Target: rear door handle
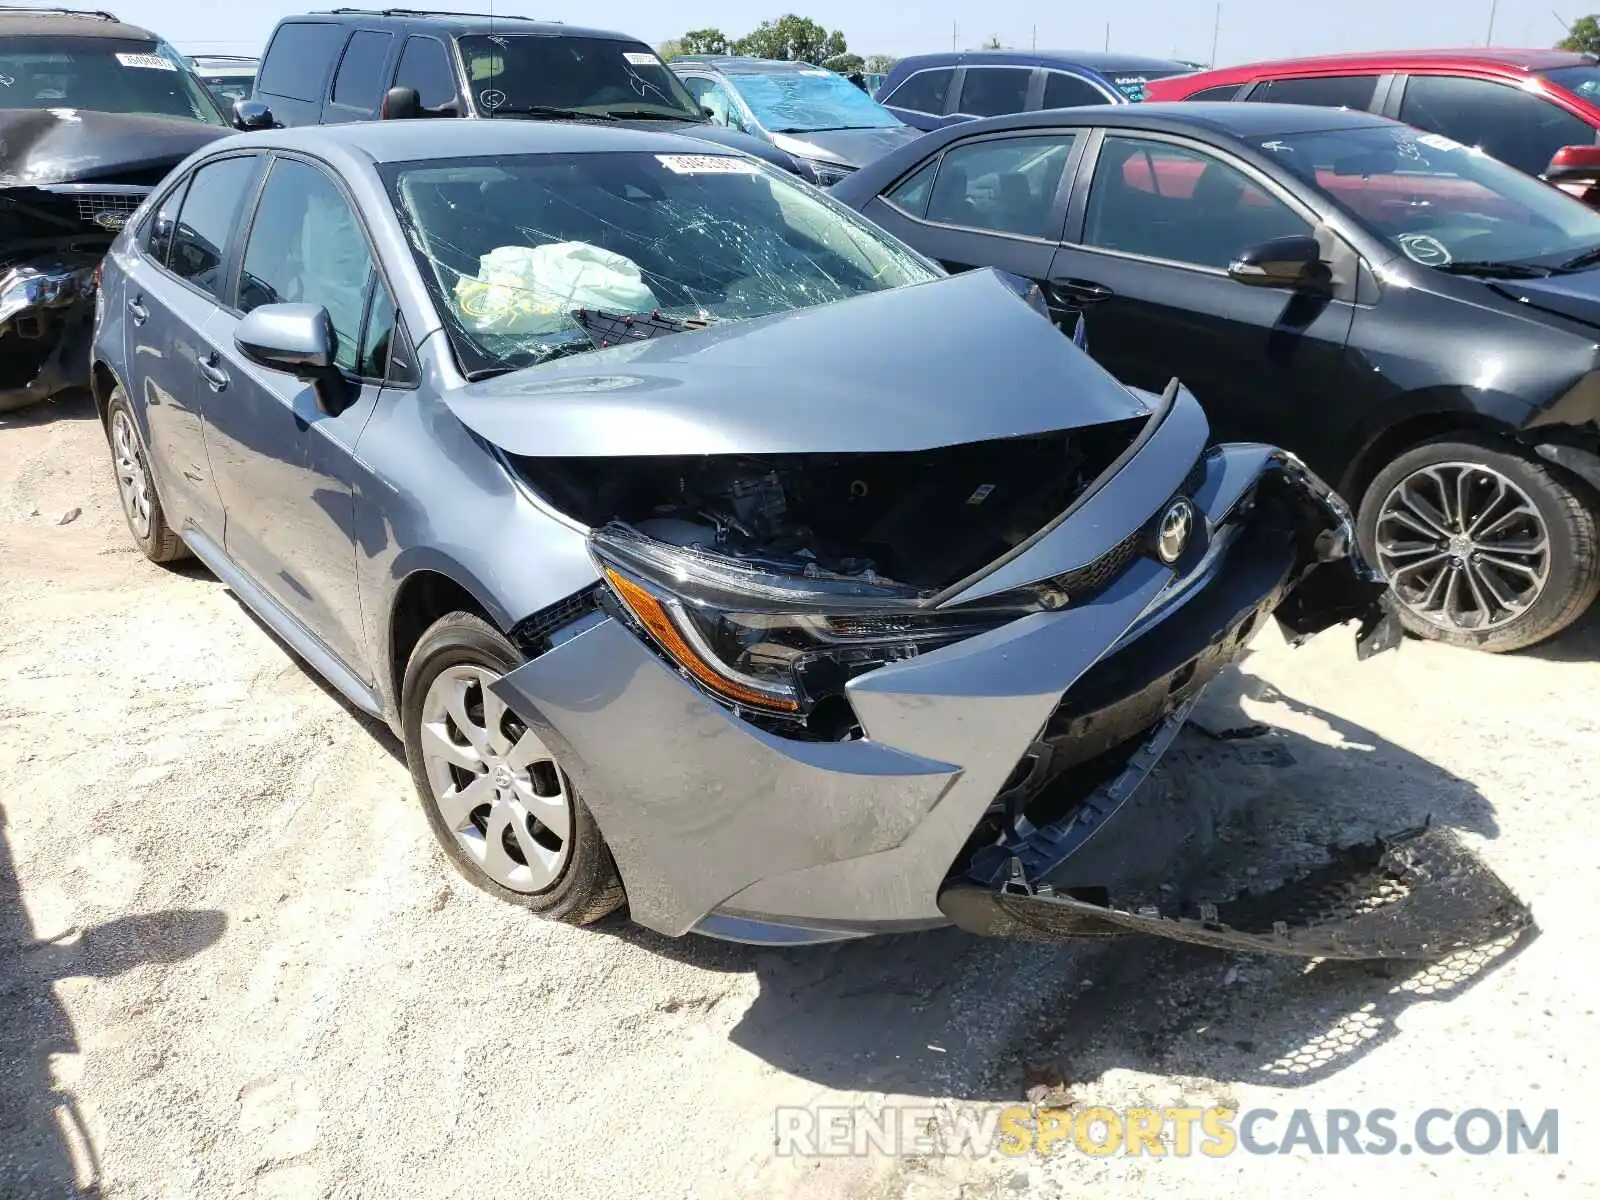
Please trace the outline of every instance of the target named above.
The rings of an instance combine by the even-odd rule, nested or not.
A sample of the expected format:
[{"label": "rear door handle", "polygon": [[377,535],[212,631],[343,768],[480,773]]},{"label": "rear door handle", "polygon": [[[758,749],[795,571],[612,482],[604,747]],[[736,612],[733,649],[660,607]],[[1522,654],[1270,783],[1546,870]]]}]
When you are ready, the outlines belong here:
[{"label": "rear door handle", "polygon": [[214,352],[197,361],[198,369],[208,385],[214,392],[221,392],[226,388],[229,382],[229,375],[218,366],[219,356]]},{"label": "rear door handle", "polygon": [[1103,302],[1116,296],[1113,290],[1101,284],[1088,280],[1069,278],[1051,280],[1049,286],[1054,294],[1064,300],[1073,304],[1091,304]]},{"label": "rear door handle", "polygon": [[127,300],[127,309],[134,324],[141,327],[148,320],[149,314],[148,310],[142,303],[142,296],[135,296]]}]

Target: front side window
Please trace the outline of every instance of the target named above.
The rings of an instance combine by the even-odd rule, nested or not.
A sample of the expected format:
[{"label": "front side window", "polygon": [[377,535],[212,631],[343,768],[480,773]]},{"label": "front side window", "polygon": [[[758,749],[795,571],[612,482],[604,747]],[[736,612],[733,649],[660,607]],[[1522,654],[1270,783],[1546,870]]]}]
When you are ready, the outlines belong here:
[{"label": "front side window", "polygon": [[1374,233],[1418,263],[1446,270],[1465,264],[1529,263],[1555,267],[1600,245],[1600,215],[1582,203],[1484,153],[1441,135],[1388,126],[1278,136],[1260,146],[1283,166],[1341,205]]},{"label": "front side window", "polygon": [[737,74],[730,80],[763,128],[774,133],[801,133],[828,130],[896,127],[903,123],[865,93],[837,73],[819,68],[794,70],[770,74]]},{"label": "front side window", "polygon": [[1233,166],[1200,151],[1167,143],[1128,137],[1105,138],[1092,180],[1083,241],[1087,246],[1216,269],[1225,269],[1243,250],[1273,238],[1312,234],[1312,225]]},{"label": "front side window", "polygon": [[358,218],[340,190],[323,170],[298,160],[282,159],[275,162],[262,193],[246,246],[240,280],[238,306],[244,313],[270,303],[311,303],[327,309],[337,340],[336,365],[354,372],[360,362],[363,315],[375,264]]},{"label": "front side window", "polygon": [[153,115],[198,121],[220,126],[228,124],[216,102],[187,61],[167,44],[151,40],[73,37],[69,35],[0,38],[0,109],[81,109],[114,113]]},{"label": "front side window", "polygon": [[565,36],[496,35],[459,37],[458,41],[477,109],[486,115],[512,115],[552,108],[637,117],[702,121],[699,107],[679,79],[647,45],[617,39]]},{"label": "front side window", "polygon": [[444,45],[432,37],[412,36],[406,41],[396,72],[393,86],[415,89],[422,107],[430,109],[439,109],[455,101],[457,97],[456,80]]},{"label": "front side window", "polygon": [[166,264],[173,273],[213,296],[218,296],[222,277],[225,272],[225,255],[231,237],[238,224],[246,194],[254,180],[258,163],[254,156],[238,156],[204,164],[195,171],[183,200],[172,234]]},{"label": "front side window", "polygon": [[575,315],[579,309],[724,322],[779,313],[933,279],[938,273],[916,255],[848,210],[781,173],[740,155],[615,153],[526,155],[390,164],[380,167],[462,369],[474,377],[528,366],[594,347]]},{"label": "front side window", "polygon": [[1248,98],[1252,102],[1280,103],[1364,110],[1370,108],[1379,77],[1375,75],[1353,75],[1267,80],[1252,90]]},{"label": "front side window", "polygon": [[1596,132],[1585,122],[1535,94],[1508,85],[1477,79],[1449,76],[1413,75],[1407,79],[1399,116],[1403,122],[1481,150],[1531,175],[1543,172],[1558,149],[1572,144],[1594,144]]},{"label": "front side window", "polygon": [[389,54],[393,34],[374,31],[357,31],[351,38],[336,74],[331,99],[336,104],[371,111],[376,110],[384,90],[382,72]]},{"label": "front side window", "polygon": [[1101,91],[1080,77],[1057,71],[1051,71],[1046,74],[1043,108],[1050,109],[1105,104],[1109,102]]},{"label": "front side window", "polygon": [[278,27],[261,65],[257,87],[263,93],[311,102],[320,102],[330,67],[345,41],[346,27],[339,24],[320,22],[286,22]]},{"label": "front side window", "polygon": [[1241,87],[1237,82],[1202,89],[1183,98],[1186,102],[1225,102],[1235,100]]},{"label": "front side window", "polygon": [[920,217],[925,215],[938,165],[938,160],[934,159],[921,167],[885,194],[885,198],[909,214]]},{"label": "front side window", "polygon": [[954,76],[954,70],[950,68],[922,70],[912,75],[895,88],[883,103],[910,111],[939,116],[945,112],[948,95]]},{"label": "front side window", "polygon": [[1071,133],[1041,136],[983,140],[954,147],[944,154],[933,182],[926,216],[930,221],[1050,240],[1058,238],[1055,197],[1075,140]]},{"label": "front side window", "polygon": [[958,104],[958,112],[979,117],[1002,115],[1021,112],[1025,109],[1027,92],[1032,73],[1030,68],[979,67],[967,69]]},{"label": "front side window", "polygon": [[685,86],[713,123],[741,130],[745,128],[737,107],[723,86],[712,80],[701,77],[691,77],[684,80]]}]

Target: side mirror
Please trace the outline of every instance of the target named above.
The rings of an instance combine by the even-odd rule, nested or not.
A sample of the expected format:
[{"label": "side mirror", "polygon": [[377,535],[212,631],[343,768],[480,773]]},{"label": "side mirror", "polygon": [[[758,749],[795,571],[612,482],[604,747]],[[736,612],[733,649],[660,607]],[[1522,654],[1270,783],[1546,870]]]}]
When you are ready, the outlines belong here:
[{"label": "side mirror", "polygon": [[1269,240],[1242,251],[1228,267],[1229,277],[1238,282],[1252,286],[1274,288],[1298,288],[1319,282],[1326,278],[1326,269],[1321,261],[1321,251],[1317,238],[1306,235],[1296,235]]},{"label": "side mirror", "polygon": [[242,131],[260,131],[279,127],[269,106],[262,101],[251,99],[243,99],[233,102],[232,123],[235,129]]},{"label": "side mirror", "polygon": [[267,369],[282,372],[314,385],[320,409],[331,416],[337,416],[349,406],[349,385],[335,364],[337,337],[326,309],[317,305],[299,303],[266,304],[253,310],[242,319],[234,334],[235,346],[246,359]]},{"label": "side mirror", "polygon": [[385,94],[380,108],[379,119],[392,120],[403,120],[420,118],[425,114],[419,94],[415,88],[405,87],[392,87]]},{"label": "side mirror", "polygon": [[1561,148],[1555,154],[1541,178],[1566,192],[1591,204],[1596,202],[1596,194],[1592,190],[1600,187],[1600,145],[1574,145]]},{"label": "side mirror", "polygon": [[700,111],[707,120],[715,121],[717,114],[709,105],[700,105]]}]

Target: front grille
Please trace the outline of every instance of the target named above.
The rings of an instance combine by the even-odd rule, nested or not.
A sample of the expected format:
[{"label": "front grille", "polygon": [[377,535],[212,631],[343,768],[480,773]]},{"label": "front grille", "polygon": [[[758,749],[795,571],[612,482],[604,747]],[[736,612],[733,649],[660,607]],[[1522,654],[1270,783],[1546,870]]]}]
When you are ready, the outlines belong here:
[{"label": "front grille", "polygon": [[512,641],[531,657],[547,652],[551,647],[551,636],[563,628],[600,608],[600,585],[596,584],[557,603],[525,619],[512,630]]},{"label": "front grille", "polygon": [[1139,553],[1142,529],[1132,534],[1100,558],[1084,566],[1057,576],[1050,580],[1048,586],[1064,593],[1072,600],[1086,599],[1114,582],[1132,563]]},{"label": "front grille", "polygon": [[149,193],[145,191],[135,193],[119,191],[115,192],[79,192],[75,196],[78,217],[86,224],[113,231],[119,229],[136,210]]}]

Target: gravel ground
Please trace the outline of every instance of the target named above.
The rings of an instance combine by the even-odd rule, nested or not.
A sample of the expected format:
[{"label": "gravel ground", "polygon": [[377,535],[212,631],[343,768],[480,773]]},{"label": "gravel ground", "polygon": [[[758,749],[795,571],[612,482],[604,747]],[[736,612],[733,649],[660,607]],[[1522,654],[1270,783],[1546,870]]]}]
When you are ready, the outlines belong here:
[{"label": "gravel ground", "polygon": [[[87,1185],[115,1197],[593,1195],[640,1197],[976,1197],[1080,1193],[1260,1197],[1337,1195],[1368,1185],[1389,1194],[1581,1195],[1596,1192],[1591,1143],[1600,1131],[1581,1098],[1597,1096],[1594,801],[1600,757],[1600,622],[1517,658],[1467,655],[1417,643],[1363,665],[1340,633],[1295,652],[1270,633],[1208,699],[1208,721],[1270,723],[1268,736],[1230,744],[1188,734],[1137,802],[1146,817],[1137,846],[1113,847],[1153,880],[1213,871],[1265,881],[1341,842],[1429,814],[1460,831],[1535,910],[1542,932],[1508,949],[1420,972],[1386,973],[1132,942],[1081,950],[987,942],[949,931],[781,953],[651,935],[617,920],[587,932],[541,923],[460,883],[433,846],[394,741],[320,685],[203,569],[160,569],[136,554],[120,519],[100,429],[84,408],[57,406],[0,420],[0,1197],[51,1197]],[[774,1153],[776,1105],[1013,1103],[1040,1081],[1078,1105],[1204,1104],[1289,1109],[1560,1109],[1559,1152],[1513,1156],[1146,1158],[960,1156],[797,1158]]]}]

